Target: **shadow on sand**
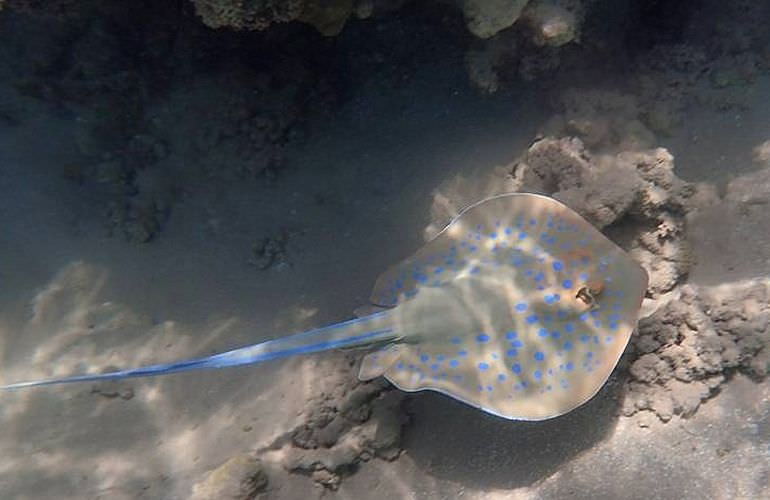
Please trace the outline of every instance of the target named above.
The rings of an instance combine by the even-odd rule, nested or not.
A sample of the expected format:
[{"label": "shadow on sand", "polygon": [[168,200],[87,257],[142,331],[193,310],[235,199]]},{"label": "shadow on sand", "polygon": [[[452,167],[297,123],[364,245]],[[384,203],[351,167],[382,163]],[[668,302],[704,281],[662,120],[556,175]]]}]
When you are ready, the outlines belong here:
[{"label": "shadow on sand", "polygon": [[530,485],[557,472],[565,463],[610,435],[616,424],[619,407],[623,399],[623,385],[614,375],[599,393],[589,402],[568,414],[549,420],[538,422],[510,421],[490,415],[439,394],[428,392],[416,394],[410,398],[408,408],[413,420],[405,431],[404,447],[419,467],[438,478],[454,481],[472,488],[493,488],[510,489]]}]

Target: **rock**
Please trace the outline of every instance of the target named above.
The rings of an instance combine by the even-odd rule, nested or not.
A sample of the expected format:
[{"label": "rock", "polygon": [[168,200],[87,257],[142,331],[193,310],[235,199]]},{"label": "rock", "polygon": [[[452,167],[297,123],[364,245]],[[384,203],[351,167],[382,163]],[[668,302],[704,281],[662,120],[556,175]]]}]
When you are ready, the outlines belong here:
[{"label": "rock", "polygon": [[457,0],[461,2],[461,6],[469,31],[480,38],[489,38],[501,31],[513,25],[519,18],[524,8],[527,4],[529,0]]},{"label": "rock", "polygon": [[217,468],[208,472],[203,480],[193,486],[191,500],[218,500],[222,499],[245,500],[250,500],[267,488],[268,478],[259,460],[249,455],[244,454],[233,457]]}]

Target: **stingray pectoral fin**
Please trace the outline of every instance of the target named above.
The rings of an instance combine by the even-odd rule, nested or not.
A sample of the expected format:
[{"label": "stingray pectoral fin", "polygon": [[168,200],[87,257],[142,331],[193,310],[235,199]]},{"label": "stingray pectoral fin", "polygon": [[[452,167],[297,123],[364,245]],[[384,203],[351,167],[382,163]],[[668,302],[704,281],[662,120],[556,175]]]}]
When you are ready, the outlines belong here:
[{"label": "stingray pectoral fin", "polygon": [[403,346],[397,345],[391,345],[366,355],[362,360],[359,371],[358,378],[363,381],[371,380],[382,375],[396,363],[400,357]]},{"label": "stingray pectoral fin", "polygon": [[82,382],[89,382],[164,375],[197,370],[220,368],[252,364],[272,360],[335,349],[348,348],[365,345],[376,345],[399,338],[390,325],[390,320],[387,313],[378,313],[367,317],[359,318],[293,335],[260,343],[205,357],[98,374],[83,374],[69,377],[29,381],[0,386],[1,390],[14,390],[32,387]]}]

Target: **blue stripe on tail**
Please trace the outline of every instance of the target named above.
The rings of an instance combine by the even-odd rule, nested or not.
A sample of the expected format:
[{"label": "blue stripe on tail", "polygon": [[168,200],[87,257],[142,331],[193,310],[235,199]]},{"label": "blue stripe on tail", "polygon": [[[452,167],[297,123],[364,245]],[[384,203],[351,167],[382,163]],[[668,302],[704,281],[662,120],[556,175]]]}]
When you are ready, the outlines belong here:
[{"label": "blue stripe on tail", "polygon": [[12,390],[38,386],[94,381],[115,380],[128,378],[157,376],[197,370],[221,368],[251,364],[293,356],[341,348],[359,346],[396,340],[398,336],[393,332],[385,311],[367,316],[305,332],[244,347],[206,357],[99,374],[91,374],[60,378],[16,383],[0,387],[3,390]]}]

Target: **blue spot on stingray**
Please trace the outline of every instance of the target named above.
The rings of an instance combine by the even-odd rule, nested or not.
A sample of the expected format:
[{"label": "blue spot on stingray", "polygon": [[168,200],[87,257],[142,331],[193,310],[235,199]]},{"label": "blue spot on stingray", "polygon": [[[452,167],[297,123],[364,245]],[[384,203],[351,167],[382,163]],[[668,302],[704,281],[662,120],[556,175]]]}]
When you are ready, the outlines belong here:
[{"label": "blue spot on stingray", "polygon": [[562,262],[560,261],[554,261],[552,265],[554,271],[560,271],[562,270],[564,266]]},{"label": "blue spot on stingray", "polygon": [[547,329],[545,328],[540,328],[538,332],[538,336],[542,338],[548,337],[549,333]]},{"label": "blue spot on stingray", "polygon": [[417,281],[421,283],[423,283],[427,282],[428,278],[425,274],[421,273],[414,273],[413,276],[413,278]]},{"label": "blue spot on stingray", "polygon": [[481,268],[478,266],[474,266],[470,271],[471,274],[476,274],[480,272]]},{"label": "blue spot on stingray", "polygon": [[527,380],[521,382],[521,387],[524,388],[528,387],[529,383],[530,382],[526,381]]},{"label": "blue spot on stingray", "polygon": [[486,390],[492,392],[494,388],[492,387],[494,386],[488,385],[486,386]]},{"label": "blue spot on stingray", "polygon": [[510,349],[506,352],[506,355],[510,357],[514,357],[518,355],[518,350],[514,348]]},{"label": "blue spot on stingray", "polygon": [[587,313],[582,313],[579,317],[580,320],[583,321],[587,321],[589,318],[589,314]]},{"label": "blue spot on stingray", "polygon": [[586,354],[586,356],[588,359],[592,359],[594,355],[594,352],[590,351]]},{"label": "blue spot on stingray", "polygon": [[545,355],[543,352],[539,351],[536,351],[534,355],[534,359],[537,361],[542,361],[545,359]]},{"label": "blue spot on stingray", "polygon": [[506,339],[511,340],[516,339],[518,336],[517,332],[513,331],[510,331],[506,332]]},{"label": "blue spot on stingray", "polygon": [[527,323],[532,324],[538,322],[538,316],[536,315],[531,315],[526,318]]},{"label": "blue spot on stingray", "polygon": [[568,311],[562,310],[561,309],[557,311],[557,315],[558,319],[562,320],[567,318],[569,314],[566,312]]},{"label": "blue spot on stingray", "polygon": [[573,284],[572,280],[567,279],[562,282],[562,286],[566,289],[571,289],[573,285]]},{"label": "blue spot on stingray", "polygon": [[573,347],[573,345],[571,341],[566,341],[563,346],[563,349],[566,351],[571,351]]},{"label": "blue spot on stingray", "polygon": [[462,343],[462,339],[460,337],[456,336],[451,339],[451,343],[457,345],[461,344]]},{"label": "blue spot on stingray", "polygon": [[451,378],[454,380],[459,382],[463,380],[463,376],[461,375],[455,375]]},{"label": "blue spot on stingray", "polygon": [[488,364],[484,362],[480,362],[478,365],[479,370],[484,371],[486,371],[489,367],[489,365]]},{"label": "blue spot on stingray", "polygon": [[445,360],[445,356],[441,354],[440,354],[436,356],[436,360],[439,362],[441,362]]},{"label": "blue spot on stingray", "polygon": [[557,330],[555,330],[550,333],[552,334],[550,334],[552,338],[557,339],[561,337],[561,333]]},{"label": "blue spot on stingray", "polygon": [[605,341],[607,343],[611,343],[613,340],[613,336],[606,336]]},{"label": "blue spot on stingray", "polygon": [[440,367],[440,365],[436,363],[435,363],[431,365],[431,370],[436,371],[438,371]]},{"label": "blue spot on stingray", "polygon": [[599,319],[595,320],[594,321],[594,326],[597,328],[601,328],[602,324],[601,320],[597,320]]},{"label": "blue spot on stingray", "polygon": [[522,348],[524,345],[522,341],[520,340],[515,340],[511,342],[511,345],[516,348]]},{"label": "blue spot on stingray", "polygon": [[594,318],[598,317],[600,313],[600,311],[596,310],[591,310],[589,314]]},{"label": "blue spot on stingray", "polygon": [[507,377],[506,375],[501,373],[501,374],[498,375],[498,380],[500,381],[504,381],[508,378]]},{"label": "blue spot on stingray", "polygon": [[525,261],[525,259],[520,257],[516,257],[518,258],[514,258],[511,262],[514,267],[520,267]]},{"label": "blue spot on stingray", "polygon": [[545,277],[544,273],[540,272],[534,277],[534,280],[537,282],[542,281],[546,278]]},{"label": "blue spot on stingray", "polygon": [[476,341],[480,343],[485,343],[489,341],[490,339],[489,335],[483,333],[478,335],[477,334]]},{"label": "blue spot on stingray", "polygon": [[534,374],[535,379],[539,380],[542,379],[542,372],[539,370],[535,370],[533,376]]},{"label": "blue spot on stingray", "polygon": [[584,282],[588,281],[588,277],[589,278],[587,273],[582,273],[579,275],[579,279]]},{"label": "blue spot on stingray", "polygon": [[474,245],[470,245],[469,247],[469,251],[472,252],[476,252],[478,249],[478,247]]},{"label": "blue spot on stingray", "polygon": [[512,371],[517,374],[520,374],[522,370],[521,365],[518,363],[516,363],[512,365]]},{"label": "blue spot on stingray", "polygon": [[468,354],[469,353],[465,350],[461,350],[458,352],[458,356],[463,357],[467,356]]},{"label": "blue spot on stingray", "polygon": [[530,219],[529,223],[531,224],[529,225],[535,226],[537,224],[537,220],[533,218],[531,219]]},{"label": "blue spot on stingray", "polygon": [[434,269],[434,273],[437,274],[439,274],[443,272],[444,270],[444,268],[440,266]]},{"label": "blue spot on stingray", "polygon": [[571,323],[566,323],[564,326],[565,331],[568,333],[572,333],[574,330],[574,325]]},{"label": "blue spot on stingray", "polygon": [[512,228],[508,227],[506,227],[504,231],[506,235],[511,235],[513,231]]},{"label": "blue spot on stingray", "polygon": [[450,367],[455,368],[459,366],[459,361],[455,359],[451,359],[449,363]]},{"label": "blue spot on stingray", "polygon": [[493,359],[498,359],[499,357],[498,353],[491,353],[492,360]]},{"label": "blue spot on stingray", "polygon": [[420,357],[420,360],[424,363],[425,363],[430,360],[430,356],[426,354],[422,354]]},{"label": "blue spot on stingray", "polygon": [[581,334],[580,341],[583,343],[588,343],[590,339],[590,336],[585,334],[583,334],[582,336]]},{"label": "blue spot on stingray", "polygon": [[615,322],[611,322],[609,325],[609,328],[612,330],[617,330],[619,325]]},{"label": "blue spot on stingray", "polygon": [[545,296],[545,300],[546,304],[552,304],[557,302],[561,299],[559,294],[553,294],[551,295],[547,295]]},{"label": "blue spot on stingray", "polygon": [[518,235],[519,240],[522,240],[528,237],[527,233],[525,231],[520,231]]},{"label": "blue spot on stingray", "polygon": [[525,275],[528,276],[528,277],[533,275],[535,270],[529,269],[525,271]]},{"label": "blue spot on stingray", "polygon": [[496,239],[498,237],[498,233],[497,232],[494,232],[490,233],[489,237],[492,239]]},{"label": "blue spot on stingray", "polygon": [[398,370],[402,370],[406,367],[405,366],[403,362],[398,362],[400,363],[397,363],[396,367]]}]

